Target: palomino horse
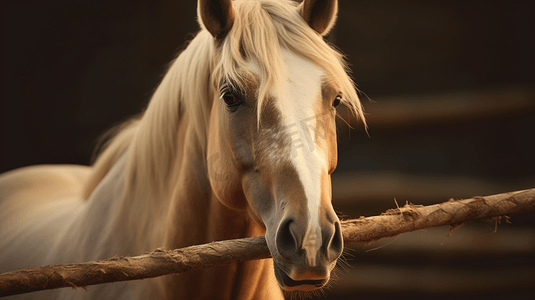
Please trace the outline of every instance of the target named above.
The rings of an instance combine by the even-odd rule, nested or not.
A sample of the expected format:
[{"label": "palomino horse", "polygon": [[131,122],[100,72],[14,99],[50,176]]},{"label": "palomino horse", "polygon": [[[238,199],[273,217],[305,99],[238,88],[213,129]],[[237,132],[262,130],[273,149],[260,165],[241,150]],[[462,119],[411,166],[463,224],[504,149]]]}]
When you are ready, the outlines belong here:
[{"label": "palomino horse", "polygon": [[37,166],[18,169],[0,176],[0,272],[51,264],[88,261],[122,255],[136,255],[158,247],[177,248],[219,240],[265,235],[273,259],[246,262],[143,281],[99,285],[83,290],[64,289],[30,294],[25,297],[61,299],[156,299],[161,298],[282,299],[284,291],[313,291],[326,285],[343,249],[340,222],[332,207],[330,175],[338,164],[335,128],[336,107],[342,102],[362,118],[363,114],[354,85],[347,73],[342,55],[325,43],[323,37],[333,25],[337,11],[337,1],[306,0],[299,5],[292,1],[262,0],[199,0],[198,14],[202,29],[173,63],[141,116],[122,125],[92,166]]}]

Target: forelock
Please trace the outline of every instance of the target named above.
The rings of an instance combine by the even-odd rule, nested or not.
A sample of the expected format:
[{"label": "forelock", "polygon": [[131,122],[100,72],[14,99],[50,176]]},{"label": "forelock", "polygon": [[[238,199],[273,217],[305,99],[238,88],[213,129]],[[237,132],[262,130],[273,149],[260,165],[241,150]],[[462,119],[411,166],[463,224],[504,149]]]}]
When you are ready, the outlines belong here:
[{"label": "forelock", "polygon": [[[325,78],[343,93],[343,103],[351,109],[353,113],[364,121],[364,113],[358,97],[355,85],[348,74],[349,70],[343,55],[325,42],[322,36],[316,33],[302,18],[297,9],[297,2],[291,1],[254,0],[238,0],[233,2],[235,13],[234,25],[226,37],[218,46],[216,61],[213,77],[215,86],[224,81],[234,85],[234,88],[245,90],[246,78],[251,78],[252,72],[260,78],[258,89],[258,112],[259,116],[265,102],[274,91],[284,88],[287,80],[287,72],[281,49],[284,48],[312,62],[322,68],[325,72]],[[253,62],[256,68],[248,68]]]}]

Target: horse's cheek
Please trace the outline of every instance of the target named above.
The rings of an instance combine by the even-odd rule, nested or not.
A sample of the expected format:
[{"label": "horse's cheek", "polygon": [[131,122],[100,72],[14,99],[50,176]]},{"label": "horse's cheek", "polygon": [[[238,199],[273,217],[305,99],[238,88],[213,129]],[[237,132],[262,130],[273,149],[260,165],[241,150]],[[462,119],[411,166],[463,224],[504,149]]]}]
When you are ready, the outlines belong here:
[{"label": "horse's cheek", "polygon": [[246,200],[241,189],[240,179],[239,181],[240,176],[235,168],[233,168],[234,163],[228,159],[228,156],[226,156],[220,152],[217,152],[212,155],[212,161],[209,161],[209,178],[212,189],[215,195],[221,203],[230,208],[237,209],[246,209]]}]

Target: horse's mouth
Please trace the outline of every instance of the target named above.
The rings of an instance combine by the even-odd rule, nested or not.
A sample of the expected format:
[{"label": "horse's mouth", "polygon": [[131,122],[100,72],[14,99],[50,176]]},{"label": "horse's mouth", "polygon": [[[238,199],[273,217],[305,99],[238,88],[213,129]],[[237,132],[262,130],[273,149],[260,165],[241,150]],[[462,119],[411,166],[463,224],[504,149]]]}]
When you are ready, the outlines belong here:
[{"label": "horse's mouth", "polygon": [[326,285],[329,280],[328,277],[324,279],[318,280],[302,280],[296,281],[291,278],[274,263],[275,276],[279,284],[283,290],[290,291],[309,291],[313,290],[318,289]]}]

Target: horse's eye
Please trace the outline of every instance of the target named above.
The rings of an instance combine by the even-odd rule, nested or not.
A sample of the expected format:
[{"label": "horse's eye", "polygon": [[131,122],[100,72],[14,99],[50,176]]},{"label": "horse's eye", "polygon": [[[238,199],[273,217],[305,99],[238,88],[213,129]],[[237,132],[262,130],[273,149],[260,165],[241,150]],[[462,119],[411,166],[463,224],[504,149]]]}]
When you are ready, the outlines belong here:
[{"label": "horse's eye", "polygon": [[224,101],[228,108],[235,108],[241,104],[242,102],[242,98],[237,95],[233,94],[235,93],[226,92],[222,97],[223,101]]},{"label": "horse's eye", "polygon": [[342,94],[338,94],[335,99],[334,99],[332,104],[334,108],[335,107],[336,108],[341,102],[342,98]]}]

